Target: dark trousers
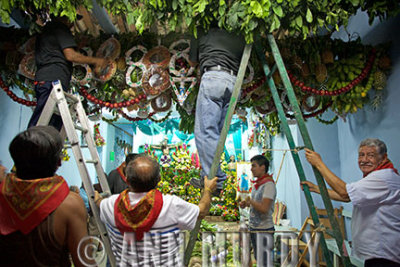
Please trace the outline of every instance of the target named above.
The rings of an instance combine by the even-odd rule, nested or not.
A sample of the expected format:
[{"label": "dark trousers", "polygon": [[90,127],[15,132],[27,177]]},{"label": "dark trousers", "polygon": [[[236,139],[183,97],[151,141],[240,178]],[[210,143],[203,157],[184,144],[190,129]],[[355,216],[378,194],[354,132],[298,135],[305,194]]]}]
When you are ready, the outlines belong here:
[{"label": "dark trousers", "polygon": [[373,258],[375,259],[370,259],[366,260],[364,266],[367,267],[400,267],[400,263],[395,262],[387,259],[379,258]]},{"label": "dark trousers", "polygon": [[[41,115],[41,114],[53,87],[52,85],[52,81],[38,81],[40,82],[35,82],[35,91],[37,102],[37,104],[28,125],[28,128],[32,127],[36,125]],[[49,125],[53,126],[54,127],[58,130],[60,131],[63,125],[61,117],[58,115],[54,114],[50,120]]]}]

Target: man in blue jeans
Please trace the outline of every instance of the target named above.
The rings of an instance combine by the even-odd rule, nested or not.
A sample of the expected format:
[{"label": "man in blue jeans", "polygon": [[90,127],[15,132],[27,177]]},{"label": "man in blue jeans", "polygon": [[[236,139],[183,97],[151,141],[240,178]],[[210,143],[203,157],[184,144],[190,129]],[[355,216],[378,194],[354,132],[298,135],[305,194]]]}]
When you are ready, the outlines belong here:
[{"label": "man in blue jeans", "polygon": [[[35,52],[35,61],[37,69],[35,75],[35,93],[37,101],[36,107],[28,124],[28,128],[36,125],[53,87],[52,82],[59,79],[64,91],[68,90],[72,72],[72,63],[91,64],[102,67],[109,62],[105,59],[86,56],[76,51],[77,45],[71,33],[70,29],[73,24],[65,16],[60,18],[52,16],[50,22],[46,23],[41,33],[36,37]],[[57,115],[53,115],[49,124],[59,130],[63,127],[61,117]],[[77,19],[82,18],[78,14]]]},{"label": "man in blue jeans", "polygon": [[[204,176],[208,176],[216,150],[234,86],[245,44],[244,37],[232,33],[228,33],[226,30],[211,26],[210,30],[206,33],[199,33],[198,39],[192,39],[190,47],[189,58],[191,65],[194,66],[198,63],[200,64],[200,70],[202,74],[199,92],[197,97],[194,135],[195,133],[195,141],[202,168],[201,173],[201,180],[193,179],[190,181],[192,185],[198,188],[204,188]],[[227,175],[218,167],[217,173],[218,181],[217,189],[214,195],[219,195]]]}]

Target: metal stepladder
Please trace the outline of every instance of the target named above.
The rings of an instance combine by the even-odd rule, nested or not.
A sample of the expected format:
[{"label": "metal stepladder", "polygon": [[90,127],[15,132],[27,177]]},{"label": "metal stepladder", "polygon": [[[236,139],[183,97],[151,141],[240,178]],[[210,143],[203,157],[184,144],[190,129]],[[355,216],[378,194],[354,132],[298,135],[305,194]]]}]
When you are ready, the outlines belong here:
[{"label": "metal stepladder", "polygon": [[[299,177],[301,181],[306,181],[304,172],[288,122],[276,87],[272,75],[277,70],[278,70],[286,91],[303,139],[304,143],[306,147],[313,150],[312,142],[307,129],[296,97],[274,37],[269,33],[267,39],[276,63],[271,71],[266,61],[265,55],[259,40],[255,43],[256,53],[263,66],[264,73],[267,78],[267,83],[271,91],[272,95],[284,133],[285,133],[295,164]],[[229,127],[236,105],[251,52],[252,45],[248,44],[244,50],[235,85],[221,134],[218,143],[216,151],[208,177],[214,177],[216,173],[225,142],[228,133]],[[333,207],[326,188],[325,182],[317,169],[313,168],[314,174],[316,178],[327,213],[333,230],[330,234],[334,237],[344,266],[351,266],[349,257],[344,254],[342,245],[343,241],[338,222],[335,217]],[[187,267],[201,226],[199,220],[191,233],[190,238],[185,251],[184,262]],[[319,228],[320,224],[314,203],[310,191],[306,185],[304,191],[306,199],[314,225]],[[320,243],[327,266],[332,266],[331,255],[323,236],[321,236]]]},{"label": "metal stepladder", "polygon": [[[63,123],[63,127],[60,133],[64,141],[66,136],[70,143],[77,164],[84,188],[88,196],[89,204],[91,209],[106,252],[111,266],[116,266],[114,256],[111,249],[111,246],[105,226],[100,220],[100,216],[99,209],[95,203],[94,199],[95,193],[92,181],[88,172],[87,163],[94,164],[98,179],[103,192],[102,195],[111,195],[109,187],[95,145],[92,132],[89,125],[87,116],[85,112],[79,97],[64,92],[59,81],[54,81],[52,90],[40,117],[37,125],[48,125],[53,114],[57,114],[61,116]],[[82,149],[78,135],[76,130],[81,131],[87,144],[91,157],[89,160],[85,160],[83,156]],[[76,124],[77,121],[80,125]]]}]

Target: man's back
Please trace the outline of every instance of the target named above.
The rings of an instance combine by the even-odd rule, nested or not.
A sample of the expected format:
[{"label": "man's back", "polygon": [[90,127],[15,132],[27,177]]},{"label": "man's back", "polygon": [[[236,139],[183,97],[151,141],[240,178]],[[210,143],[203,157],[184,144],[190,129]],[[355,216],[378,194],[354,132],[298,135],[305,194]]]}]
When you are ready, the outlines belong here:
[{"label": "man's back", "polygon": [[[0,249],[4,256],[2,259],[2,266],[20,266],[29,263],[29,266],[71,266],[68,251],[71,253],[75,266],[83,266],[79,264],[77,247],[79,243],[86,235],[86,211],[82,200],[77,193],[70,192],[61,204],[40,223],[37,227],[27,234],[18,231],[5,235],[0,235]],[[5,213],[0,216],[7,216]]]},{"label": "man's back", "polygon": [[[176,196],[167,195],[163,196],[163,205],[160,213],[149,233],[145,233],[143,240],[137,242],[134,233],[126,233],[123,235],[118,229],[115,222],[114,205],[119,195],[115,195],[103,200],[100,205],[101,219],[106,225],[111,241],[112,248],[118,262],[127,266],[151,266],[152,263],[155,266],[182,266],[179,251],[182,240],[180,237],[180,230],[190,230],[194,228],[200,210],[197,206],[184,201]],[[129,192],[129,198],[132,205],[138,203],[147,193],[135,193]]]}]

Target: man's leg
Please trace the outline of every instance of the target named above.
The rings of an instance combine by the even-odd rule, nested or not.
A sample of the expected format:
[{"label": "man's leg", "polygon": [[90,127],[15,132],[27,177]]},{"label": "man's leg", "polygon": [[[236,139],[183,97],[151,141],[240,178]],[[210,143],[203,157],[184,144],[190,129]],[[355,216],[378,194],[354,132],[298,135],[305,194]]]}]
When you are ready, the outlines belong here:
[{"label": "man's leg", "polygon": [[[195,139],[202,168],[201,176],[208,175],[214,158],[223,123],[220,123],[224,108],[224,100],[229,92],[228,84],[230,86],[229,77],[230,75],[223,72],[210,71],[205,73],[202,77],[199,93],[197,98],[195,124]],[[223,182],[226,178],[226,176],[219,167],[216,176],[219,177],[218,182],[217,189],[222,189]]]},{"label": "man's leg", "polygon": [[[48,99],[53,87],[51,81],[39,81],[35,86],[35,93],[37,101],[37,103],[36,107],[33,112],[32,116],[28,124],[28,128],[35,126],[37,124],[40,117],[42,113],[44,107]],[[62,126],[62,120],[60,116],[54,114],[50,120],[49,125],[54,126],[57,130],[61,130]]]}]

